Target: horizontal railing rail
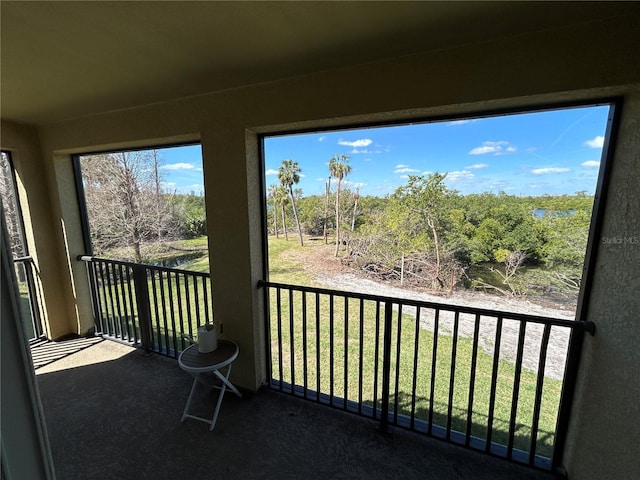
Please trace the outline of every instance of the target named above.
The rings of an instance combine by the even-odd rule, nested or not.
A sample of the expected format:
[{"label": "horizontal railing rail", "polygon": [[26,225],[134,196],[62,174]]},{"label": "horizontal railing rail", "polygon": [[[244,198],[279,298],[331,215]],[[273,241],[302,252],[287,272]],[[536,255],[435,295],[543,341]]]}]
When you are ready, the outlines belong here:
[{"label": "horizontal railing rail", "polygon": [[42,301],[42,288],[39,275],[34,260],[30,255],[13,258],[21,304],[21,313],[23,317],[23,324],[27,335],[30,340],[36,340],[44,337],[44,329],[42,319],[41,307]]},{"label": "horizontal railing rail", "polygon": [[184,337],[193,337],[198,326],[213,321],[213,306],[210,293],[210,275],[206,273],[82,255],[76,259],[86,262],[91,287],[96,326],[96,333],[133,345],[138,345],[147,350],[176,358],[180,352],[190,344]]},{"label": "horizontal railing rail", "polygon": [[270,388],[377,420],[384,431],[391,426],[405,428],[545,470],[555,470],[561,459],[580,347],[584,333],[595,334],[594,323],[432,302],[262,281],[257,284],[266,290],[268,365],[270,369]]}]

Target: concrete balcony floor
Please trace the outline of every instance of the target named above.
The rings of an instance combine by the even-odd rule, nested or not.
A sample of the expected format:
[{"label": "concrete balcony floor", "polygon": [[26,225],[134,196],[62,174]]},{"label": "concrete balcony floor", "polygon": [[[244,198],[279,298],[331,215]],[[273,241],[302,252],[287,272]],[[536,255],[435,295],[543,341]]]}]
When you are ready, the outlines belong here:
[{"label": "concrete balcony floor", "polygon": [[[205,423],[191,420],[179,422],[193,378],[179,369],[176,360],[143,352],[111,341],[102,341],[40,368],[36,373],[58,480],[77,479],[157,480],[185,478],[262,479],[332,479],[336,478],[391,479],[551,479],[552,475],[399,429],[386,435],[377,432],[375,422],[267,390],[237,398],[231,393],[225,397],[216,428],[211,433]],[[197,415],[208,416],[213,412],[215,397],[201,388],[194,404]]]}]

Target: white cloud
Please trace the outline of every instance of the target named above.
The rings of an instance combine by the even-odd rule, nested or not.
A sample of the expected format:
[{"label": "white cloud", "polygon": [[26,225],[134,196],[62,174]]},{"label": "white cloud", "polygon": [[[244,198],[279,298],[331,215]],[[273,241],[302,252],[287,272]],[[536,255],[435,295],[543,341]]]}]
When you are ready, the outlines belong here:
[{"label": "white cloud", "polygon": [[582,163],[581,166],[587,168],[596,168],[600,166],[600,162],[595,160],[589,160]]},{"label": "white cloud", "polygon": [[459,171],[456,171],[448,172],[446,178],[454,182],[460,180],[466,180],[474,178],[474,174],[467,170],[463,170]]},{"label": "white cloud", "polygon": [[350,151],[350,153],[355,154],[379,154],[383,152],[380,150],[369,150],[367,149],[359,150],[356,148],[354,148],[354,149]]},{"label": "white cloud", "polygon": [[592,139],[585,142],[583,144],[591,148],[602,148],[604,144],[604,136],[597,136]]},{"label": "white cloud", "polygon": [[463,119],[461,120],[451,121],[446,124],[448,126],[455,126],[464,124],[469,123],[475,122],[477,120],[475,119]]},{"label": "white cloud", "polygon": [[466,169],[480,169],[488,167],[489,165],[485,163],[477,163],[479,164],[475,164],[464,167]]},{"label": "white cloud", "polygon": [[191,170],[195,168],[195,166],[191,164],[183,162],[178,163],[170,164],[163,165],[159,167],[160,169],[173,170]]},{"label": "white cloud", "polygon": [[346,180],[343,180],[342,183],[343,185],[350,186],[354,188],[359,188],[368,185],[367,183],[363,182],[354,182]]},{"label": "white cloud", "polygon": [[395,166],[396,169],[405,168],[409,166],[404,164],[403,164],[399,164]]},{"label": "white cloud", "polygon": [[396,174],[403,173],[403,174],[410,173],[416,173],[420,171],[417,169],[410,168],[407,166],[402,166],[402,168],[395,168],[397,169],[393,172]]},{"label": "white cloud", "polygon": [[358,139],[360,140],[350,141],[341,140],[337,142],[340,145],[348,146],[356,148],[357,147],[366,147],[372,144],[374,142],[370,139]]},{"label": "white cloud", "polygon": [[319,142],[323,142],[326,138],[325,136],[320,136],[318,139]]},{"label": "white cloud", "polygon": [[570,171],[570,169],[569,168],[557,167],[548,167],[546,168],[540,168],[531,170],[531,174],[532,173],[536,175],[541,175],[551,173],[565,173]]},{"label": "white cloud", "polygon": [[476,147],[469,151],[468,154],[473,155],[478,155],[489,154],[500,155],[508,153],[512,153],[516,152],[516,148],[512,146],[506,141],[487,141],[483,142],[482,146]]},{"label": "white cloud", "polygon": [[175,187],[176,185],[176,183],[174,182],[161,182],[161,186],[166,189],[171,189]]},{"label": "white cloud", "polygon": [[278,171],[273,169],[268,169],[265,171],[265,175],[277,175],[278,173]]}]

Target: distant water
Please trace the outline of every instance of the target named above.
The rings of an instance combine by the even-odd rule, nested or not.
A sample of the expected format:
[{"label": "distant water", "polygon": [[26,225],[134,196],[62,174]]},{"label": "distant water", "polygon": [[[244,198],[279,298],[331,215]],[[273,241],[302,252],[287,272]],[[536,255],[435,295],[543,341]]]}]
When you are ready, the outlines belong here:
[{"label": "distant water", "polygon": [[533,210],[533,216],[537,218],[541,218],[545,216],[562,217],[568,216],[576,213],[577,211],[573,209],[569,210],[558,210],[538,209]]}]

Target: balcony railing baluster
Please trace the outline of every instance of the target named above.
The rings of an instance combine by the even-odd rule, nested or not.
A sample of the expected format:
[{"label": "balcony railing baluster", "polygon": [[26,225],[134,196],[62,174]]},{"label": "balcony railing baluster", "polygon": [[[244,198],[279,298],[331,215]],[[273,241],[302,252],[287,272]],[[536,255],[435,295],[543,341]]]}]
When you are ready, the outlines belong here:
[{"label": "balcony railing baluster", "polygon": [[446,440],[451,440],[451,433],[453,417],[454,396],[457,352],[457,351],[459,320],[459,313],[457,310],[454,315],[454,324],[452,338],[452,345],[450,366],[448,400],[446,430]]},{"label": "balcony railing baluster", "polygon": [[439,333],[439,324],[440,310],[436,307],[434,314],[434,329],[432,351],[430,385],[429,407],[428,414],[428,428],[427,432],[430,436],[433,432],[433,420],[435,389],[437,366],[437,353]]},{"label": "balcony railing baluster", "polygon": [[[259,287],[265,287],[267,311],[269,315],[269,297],[274,293],[276,298],[273,329],[267,328],[279,345],[271,360],[278,364],[279,376],[270,383],[276,389],[374,419],[379,419],[381,431],[386,431],[391,424],[433,436],[538,468],[552,470],[554,445],[547,442],[562,435],[550,421],[560,401],[560,389],[565,390],[569,372],[556,378],[545,377],[545,368],[549,361],[549,344],[553,334],[580,333],[594,330],[590,323],[491,310],[268,282],[259,282]],[[308,355],[310,329],[315,329],[315,355]],[[307,308],[315,309],[315,322],[307,322]],[[283,315],[282,297],[288,299],[288,315]],[[307,301],[307,294],[314,294],[315,304],[312,308]],[[287,352],[290,356],[286,368],[282,361]],[[568,366],[576,366],[576,353]],[[288,344],[282,333],[289,330]],[[359,302],[357,308],[351,306],[354,300]],[[296,350],[301,343],[302,353]],[[546,424],[542,424],[543,412]]]},{"label": "balcony railing baluster", "polygon": [[470,372],[469,390],[467,416],[467,423],[465,439],[465,446],[469,447],[470,445],[472,430],[473,411],[477,362],[480,324],[480,315],[476,313],[475,320],[473,337],[472,358]]},{"label": "balcony railing baluster", "polygon": [[308,399],[308,364],[307,331],[307,292],[302,292],[302,338],[303,358],[303,362],[302,366],[303,370],[303,395],[305,399]]},{"label": "balcony railing baluster", "polygon": [[[209,285],[209,274],[86,256],[82,256],[77,259],[88,262],[88,276],[93,290],[92,294],[97,333],[131,344],[139,344],[148,350],[176,358],[181,350],[187,345],[181,334],[193,335],[197,326],[213,321],[213,310],[208,292]],[[198,287],[198,283],[203,288],[201,293]]]},{"label": "balcony railing baluster", "polygon": [[278,374],[279,388],[281,392],[282,390],[284,381],[283,380],[283,357],[284,357],[282,349],[283,344],[282,339],[282,306],[281,291],[276,289],[277,301],[277,338],[278,348],[277,352],[278,370]]},{"label": "balcony railing baluster", "polygon": [[418,361],[420,338],[420,315],[421,309],[416,307],[415,328],[414,334],[415,336],[413,358],[413,373],[411,395],[410,429],[415,429],[415,414],[417,390],[418,370]]},{"label": "balcony railing baluster", "polygon": [[[260,282],[266,293],[269,371],[274,375],[270,386],[284,392],[379,420],[381,430],[388,430],[389,423],[550,471],[559,464],[568,422],[569,404],[567,399],[572,394],[584,332],[594,333],[593,323],[395,298],[265,282]],[[146,349],[176,357],[183,346],[182,333],[192,334],[197,326],[212,320],[209,274],[88,257],[79,258],[92,264],[87,270],[92,286],[98,333],[132,343],[141,342]],[[558,343],[569,338],[567,357],[558,358]],[[545,376],[549,362],[553,361],[552,376]],[[276,293],[272,312],[269,299],[272,292]],[[557,337],[552,350],[548,346]],[[548,423],[557,415],[555,424]]]},{"label": "balcony railing baluster", "polygon": [[293,290],[289,290],[289,333],[290,366],[290,374],[291,378],[290,383],[293,388],[296,384],[295,377],[295,359],[296,353],[295,349],[294,318],[294,313],[295,305],[293,297]]},{"label": "balcony railing baluster", "polygon": [[24,315],[23,320],[26,328],[26,332],[32,341],[44,337],[44,330],[42,320],[41,306],[43,303],[42,292],[42,288],[38,271],[32,257],[28,256],[21,257],[13,258],[16,276],[19,284],[19,288],[21,296],[26,294],[28,303],[28,307],[21,313]]}]

